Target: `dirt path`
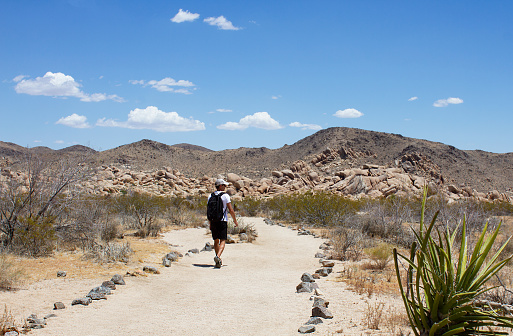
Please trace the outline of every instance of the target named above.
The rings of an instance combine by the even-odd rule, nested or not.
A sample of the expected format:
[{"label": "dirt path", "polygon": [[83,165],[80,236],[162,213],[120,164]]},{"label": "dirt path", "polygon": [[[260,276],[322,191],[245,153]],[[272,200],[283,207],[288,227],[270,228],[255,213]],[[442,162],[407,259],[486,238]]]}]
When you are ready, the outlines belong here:
[{"label": "dirt path", "polygon": [[[301,274],[306,271],[313,272],[318,266],[318,260],[313,257],[322,241],[309,236],[297,236],[296,232],[282,227],[265,225],[261,219],[245,218],[256,226],[260,237],[252,244],[240,244],[228,245],[223,256],[225,268],[213,269],[213,252],[204,252],[184,258],[170,268],[161,268],[161,274],[144,278],[127,278],[127,286],[120,286],[106,301],[94,302],[89,307],[75,306],[57,312],[58,317],[49,320],[47,328],[35,331],[34,335],[228,335],[297,335],[297,328],[308,320],[311,304],[307,294],[295,294],[295,287],[300,281]],[[164,238],[182,252],[195,248],[202,248],[209,239],[204,229],[189,229],[181,231],[171,231]]]},{"label": "dirt path", "polygon": [[[297,294],[295,288],[304,272],[314,272],[320,265],[314,256],[323,240],[307,236],[298,236],[296,231],[276,226],[267,226],[260,218],[243,219],[254,224],[260,236],[253,244],[237,244],[227,245],[223,258],[225,266],[221,269],[213,269],[213,252],[205,252],[183,258],[169,268],[160,268],[162,274],[145,277],[126,277],[127,285],[119,287],[107,300],[97,301],[88,306],[70,306],[70,300],[79,296],[70,297],[68,301],[61,297],[46,298],[47,313],[51,312],[50,302],[64,301],[68,308],[55,312],[58,316],[50,319],[46,328],[32,331],[32,335],[72,336],[136,335],[298,335],[298,328],[309,319],[312,302],[307,293]],[[318,326],[315,335],[331,335],[338,331],[343,335],[361,335],[363,328],[361,322],[365,299],[345,289],[344,283],[332,281],[337,275],[333,274],[316,282],[331,302],[330,309],[336,317]],[[193,248],[202,248],[210,239],[202,228],[168,232],[164,239],[183,253]],[[88,287],[81,291],[83,296],[88,292]]]}]

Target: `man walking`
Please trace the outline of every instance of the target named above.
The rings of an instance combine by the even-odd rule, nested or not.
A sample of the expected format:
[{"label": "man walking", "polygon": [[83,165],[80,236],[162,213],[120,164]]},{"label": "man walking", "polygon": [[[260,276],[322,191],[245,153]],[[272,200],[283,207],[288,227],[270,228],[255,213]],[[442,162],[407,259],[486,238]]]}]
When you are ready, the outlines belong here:
[{"label": "man walking", "polygon": [[[214,248],[216,255],[214,258],[215,268],[220,268],[222,265],[221,255],[224,250],[227,237],[227,220],[228,222],[227,212],[229,212],[234,222],[234,226],[238,226],[238,223],[231,202],[230,196],[225,191],[228,183],[222,179],[217,179],[215,183],[216,191],[209,196],[207,204],[207,215],[209,218],[211,231],[214,242]],[[214,218],[211,213],[215,212],[214,208],[217,206],[213,203],[219,203],[219,211],[223,212],[216,217],[220,220]],[[218,201],[222,201],[222,209],[221,206],[221,202]]]}]

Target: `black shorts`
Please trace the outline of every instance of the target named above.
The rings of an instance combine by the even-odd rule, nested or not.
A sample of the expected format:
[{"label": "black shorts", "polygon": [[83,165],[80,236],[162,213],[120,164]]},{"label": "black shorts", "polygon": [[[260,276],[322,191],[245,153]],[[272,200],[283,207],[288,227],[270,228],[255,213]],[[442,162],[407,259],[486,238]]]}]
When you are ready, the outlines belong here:
[{"label": "black shorts", "polygon": [[227,240],[227,223],[226,221],[222,221],[220,222],[212,222],[211,225],[211,229],[213,241],[214,240],[218,239],[223,240]]}]

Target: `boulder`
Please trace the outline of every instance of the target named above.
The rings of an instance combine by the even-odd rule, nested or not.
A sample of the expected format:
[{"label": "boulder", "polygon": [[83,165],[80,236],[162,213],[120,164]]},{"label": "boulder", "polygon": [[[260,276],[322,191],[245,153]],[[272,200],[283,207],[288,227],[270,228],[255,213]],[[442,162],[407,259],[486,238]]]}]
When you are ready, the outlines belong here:
[{"label": "boulder", "polygon": [[310,293],[314,290],[312,287],[312,283],[310,282],[301,282],[300,284],[296,286],[296,292],[299,293],[304,293],[302,292]]},{"label": "boulder", "polygon": [[211,243],[209,242],[207,242],[204,247],[201,251],[204,251],[209,252],[213,250],[213,247]]},{"label": "boulder", "polygon": [[198,254],[200,252],[199,249],[195,248],[193,249],[191,249],[187,252],[194,254]]},{"label": "boulder", "polygon": [[306,324],[307,325],[315,325],[319,324],[324,322],[323,321],[322,318],[318,317],[311,317]]},{"label": "boulder", "polygon": [[334,267],[335,263],[334,261],[330,260],[321,260],[323,261],[321,263],[323,267]]},{"label": "boulder", "polygon": [[304,282],[315,282],[315,280],[310,273],[306,273],[305,271],[301,277],[301,281]]},{"label": "boulder", "polygon": [[72,305],[82,305],[86,306],[90,304],[92,301],[92,299],[88,297],[84,298],[81,298],[75,299],[72,301]]},{"label": "boulder", "polygon": [[104,281],[101,286],[108,288],[112,290],[115,290],[116,288],[116,286],[114,282],[110,280],[111,281]]},{"label": "boulder", "polygon": [[279,178],[283,177],[283,173],[279,171],[272,171],[272,176]]},{"label": "boulder", "polygon": [[241,178],[239,175],[232,173],[228,173],[226,178],[227,182],[229,182],[233,184],[234,183],[242,179]]},{"label": "boulder", "polygon": [[16,331],[9,331],[5,333],[4,336],[19,336],[19,333]]},{"label": "boulder", "polygon": [[290,179],[294,179],[295,177],[294,172],[293,174],[292,170],[286,169],[284,170],[282,170],[281,173],[285,176],[289,177]]},{"label": "boulder", "polygon": [[315,332],[315,326],[313,325],[303,325],[305,326],[301,326],[298,330],[298,332],[302,334],[311,333]]},{"label": "boulder", "polygon": [[462,190],[453,185],[448,185],[448,191],[454,194],[461,194],[462,192]]},{"label": "boulder", "polygon": [[242,189],[244,186],[244,182],[243,180],[240,180],[233,182],[233,186],[238,190]]},{"label": "boulder", "polygon": [[144,272],[149,273],[156,274],[160,274],[160,272],[156,267],[150,266],[144,266],[143,269]]},{"label": "boulder", "polygon": [[175,261],[177,261],[179,257],[179,254],[175,252],[170,252],[166,254],[165,259],[167,259],[174,262]]},{"label": "boulder", "polygon": [[56,310],[65,309],[65,307],[64,303],[60,302],[55,302],[54,304],[54,308],[52,309]]},{"label": "boulder", "polygon": [[326,268],[323,268],[316,270],[315,274],[316,273],[323,277],[327,277],[329,274],[328,269]]},{"label": "boulder", "polygon": [[57,273],[57,277],[66,277],[67,273],[66,271],[58,271]]},{"label": "boulder", "polygon": [[324,299],[320,297],[314,297],[314,300],[313,307],[323,307],[327,308],[329,305],[329,301],[327,301]]},{"label": "boulder", "polygon": [[116,274],[111,279],[112,282],[117,285],[125,285],[125,283],[124,279],[122,275]]},{"label": "boulder", "polygon": [[313,307],[312,310],[312,317],[320,317],[326,319],[331,319],[333,318],[333,314],[325,307]]}]

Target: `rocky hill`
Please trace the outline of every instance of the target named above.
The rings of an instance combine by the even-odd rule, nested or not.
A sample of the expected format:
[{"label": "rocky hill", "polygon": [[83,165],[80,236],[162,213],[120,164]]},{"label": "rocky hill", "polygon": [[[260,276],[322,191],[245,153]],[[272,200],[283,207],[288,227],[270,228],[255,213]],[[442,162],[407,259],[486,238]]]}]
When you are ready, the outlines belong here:
[{"label": "rocky hill", "polygon": [[186,144],[180,144],[171,146],[150,140],[144,140],[99,152],[84,146],[74,146],[55,151],[48,148],[38,147],[29,149],[8,142],[0,142],[0,156],[5,160],[14,160],[22,154],[28,152],[34,152],[50,158],[56,158],[66,155],[86,155],[89,163],[94,166],[109,166],[141,172],[155,172],[163,167],[167,167],[191,178],[211,177],[221,174],[233,173],[255,180],[271,177],[272,171],[288,169],[298,161],[302,161],[322,178],[331,177],[344,170],[371,165],[387,168],[400,168],[406,174],[424,177],[444,185],[453,185],[458,188],[467,187],[485,193],[495,189],[501,193],[513,190],[513,153],[499,154],[475,150],[460,150],[452,146],[425,140],[404,137],[400,135],[349,128],[329,128],[320,131],[293,144],[276,149],[260,148],[243,148],[213,151],[203,147]]}]

